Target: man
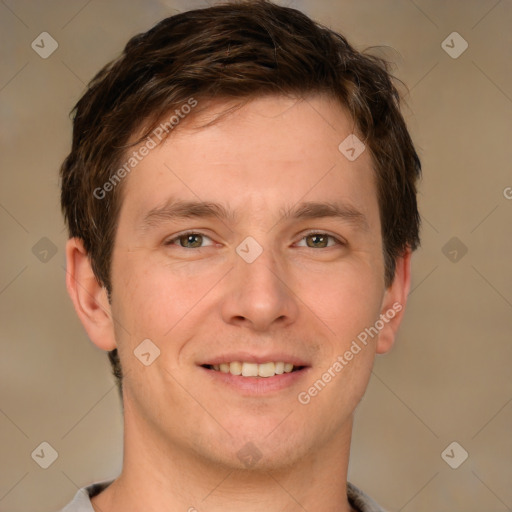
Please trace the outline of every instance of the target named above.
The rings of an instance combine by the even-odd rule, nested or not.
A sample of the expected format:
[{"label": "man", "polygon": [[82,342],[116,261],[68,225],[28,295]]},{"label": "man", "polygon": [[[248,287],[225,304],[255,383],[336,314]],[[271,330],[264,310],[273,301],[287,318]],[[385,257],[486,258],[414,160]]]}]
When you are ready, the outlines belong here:
[{"label": "man", "polygon": [[81,489],[65,512],[198,511],[378,511],[382,508],[346,480],[353,414],[367,387],[375,355],[390,350],[403,315],[409,287],[411,253],[419,245],[416,188],[421,166],[399,110],[399,97],[382,60],[357,53],[342,36],[314,23],[301,12],[262,1],[220,5],[173,16],[129,41],[122,56],[99,72],[75,109],[73,147],[62,167],[62,204],[71,237],[67,245],[68,291],[89,337],[99,348],[108,351],[122,394],[125,427],[123,469],[118,479]]}]

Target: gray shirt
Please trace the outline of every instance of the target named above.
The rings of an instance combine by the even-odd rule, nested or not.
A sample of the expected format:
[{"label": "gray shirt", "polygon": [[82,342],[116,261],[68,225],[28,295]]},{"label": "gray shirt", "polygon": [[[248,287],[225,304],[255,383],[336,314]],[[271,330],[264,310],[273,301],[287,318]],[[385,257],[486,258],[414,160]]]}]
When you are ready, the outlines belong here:
[{"label": "gray shirt", "polygon": [[[111,484],[113,480],[111,480],[90,485],[79,490],[72,501],[59,512],[94,512],[90,499],[98,494]],[[347,493],[349,504],[359,512],[387,512],[376,503],[368,496],[356,487],[350,483],[347,483]]]}]

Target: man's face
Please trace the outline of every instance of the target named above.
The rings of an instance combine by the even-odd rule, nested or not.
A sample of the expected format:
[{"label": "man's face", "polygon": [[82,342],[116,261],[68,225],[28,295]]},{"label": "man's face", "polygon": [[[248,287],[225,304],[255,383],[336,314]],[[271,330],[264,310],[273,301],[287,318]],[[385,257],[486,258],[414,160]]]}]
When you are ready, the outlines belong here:
[{"label": "man's face", "polygon": [[[373,326],[385,309],[384,267],[377,195],[369,150],[350,162],[337,147],[353,130],[353,124],[339,104],[320,96],[297,102],[283,97],[261,97],[209,127],[178,126],[166,141],[146,155],[126,179],[112,261],[112,314],[116,322],[116,338],[124,373],[125,421],[145,439],[162,442],[172,449],[230,466],[243,467],[245,452],[259,459],[260,466],[270,468],[290,463],[336,442],[347,442],[350,435],[351,416],[367,385],[375,352],[376,337],[335,372],[332,366],[364,329]],[[133,353],[140,344],[148,339],[160,349],[160,355],[147,367]],[[234,375],[239,372],[273,374],[277,365],[258,366],[254,363],[292,363],[300,369],[270,377]],[[303,394],[331,368],[331,378],[307,404]],[[229,366],[229,374],[216,369],[218,364],[247,363]],[[146,361],[154,356],[150,343],[144,352]],[[327,215],[331,206],[337,206],[339,215]],[[207,203],[209,207],[194,206],[188,203]],[[205,116],[194,120],[200,125]]]}]

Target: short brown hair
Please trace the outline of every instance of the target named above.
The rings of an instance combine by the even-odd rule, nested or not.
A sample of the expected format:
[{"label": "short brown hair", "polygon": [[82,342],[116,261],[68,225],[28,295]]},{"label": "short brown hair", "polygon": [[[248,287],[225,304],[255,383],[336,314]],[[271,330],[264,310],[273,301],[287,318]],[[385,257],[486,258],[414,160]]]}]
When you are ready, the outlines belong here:
[{"label": "short brown hair", "polygon": [[[192,95],[197,100],[222,99],[239,100],[240,105],[258,96],[274,94],[303,97],[311,94],[324,93],[338,100],[351,114],[357,131],[371,154],[375,173],[382,231],[386,286],[391,285],[395,271],[395,261],[407,248],[416,249],[419,245],[420,218],[416,198],[416,183],[421,174],[421,165],[400,110],[400,95],[393,82],[388,63],[381,58],[356,51],[343,36],[315,22],[298,10],[276,5],[266,0],[227,3],[181,13],[164,19],[151,29],[130,39],[120,57],[105,66],[91,81],[87,91],[75,106],[72,149],[61,168],[61,204],[71,237],[77,237],[82,240],[97,279],[111,293],[110,268],[113,245],[121,199],[122,182],[100,199],[93,193],[114,177],[126,155],[133,136],[143,132],[137,143],[147,137],[164,116],[188,102]],[[116,349],[109,354],[116,378],[121,382],[121,370]]]}]

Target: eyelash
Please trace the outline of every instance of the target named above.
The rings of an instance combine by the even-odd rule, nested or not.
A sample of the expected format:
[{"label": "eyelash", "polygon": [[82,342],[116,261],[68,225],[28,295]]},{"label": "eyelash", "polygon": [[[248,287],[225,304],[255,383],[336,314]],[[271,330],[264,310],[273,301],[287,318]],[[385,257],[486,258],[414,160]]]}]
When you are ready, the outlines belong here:
[{"label": "eyelash", "polygon": [[[185,237],[191,235],[199,235],[203,237],[203,238],[207,238],[213,242],[211,238],[204,234],[196,231],[187,231],[177,235],[170,239],[167,239],[164,243],[164,245],[168,246],[177,245],[173,243],[183,237]],[[184,249],[191,249],[185,247],[177,246]],[[205,247],[201,247],[199,248],[203,248]]]},{"label": "eyelash", "polygon": [[[199,235],[203,237],[208,239],[213,242],[213,240],[205,234],[195,231],[187,231],[182,233],[181,233],[172,238],[165,241],[163,245],[169,246],[176,245],[181,248],[186,249],[195,249],[180,246],[174,243],[181,238],[191,235]],[[318,231],[312,231],[305,234],[300,238],[299,242],[303,241],[308,237],[314,235],[321,236],[325,236],[335,241],[335,244],[330,246],[324,247],[323,249],[335,246],[333,245],[346,246],[346,242],[345,242],[330,234]],[[198,247],[197,249],[201,249],[206,247]],[[306,247],[312,249],[312,247]],[[213,243],[210,246],[215,244]]]},{"label": "eyelash", "polygon": [[[323,249],[325,249],[329,247],[333,247],[335,245],[342,246],[346,246],[347,244],[346,243],[335,236],[328,233],[316,231],[312,231],[307,233],[303,236],[301,238],[299,241],[303,241],[304,240],[308,237],[314,235],[320,236],[323,237],[327,237],[330,239],[334,240],[336,242],[332,246],[328,246]],[[305,246],[309,249],[310,247]]]}]

